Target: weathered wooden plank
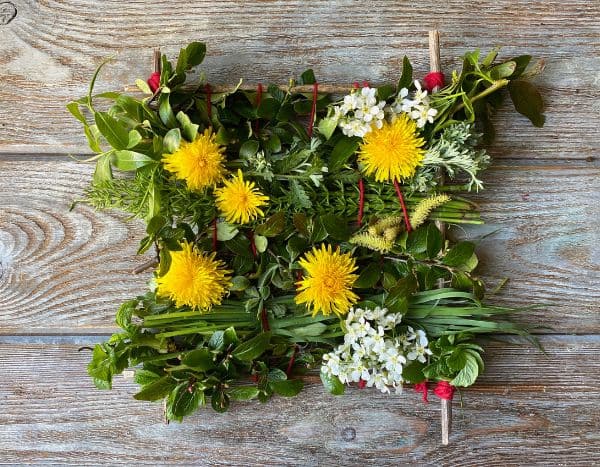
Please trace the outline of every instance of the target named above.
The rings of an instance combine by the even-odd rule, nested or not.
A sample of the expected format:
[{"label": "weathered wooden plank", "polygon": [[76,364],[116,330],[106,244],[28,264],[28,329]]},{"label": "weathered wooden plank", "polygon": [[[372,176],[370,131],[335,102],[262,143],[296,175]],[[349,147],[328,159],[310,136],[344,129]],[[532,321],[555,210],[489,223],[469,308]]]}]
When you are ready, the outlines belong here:
[{"label": "weathered wooden plank", "polygon": [[493,150],[497,157],[516,158],[595,160],[598,156],[596,131],[600,123],[597,100],[600,93],[600,81],[595,79],[600,61],[600,3],[581,0],[567,2],[539,0],[530,1],[486,0],[474,4],[457,0],[442,2],[427,1],[399,6],[383,0],[375,0],[359,11],[351,0],[331,2],[276,1],[266,2],[228,1],[220,2],[202,1],[191,4],[183,1],[105,4],[106,2],[62,0],[49,2],[16,1],[17,17],[0,28],[0,152],[44,153],[89,152],[77,124],[64,109],[65,102],[84,93],[95,66],[109,55],[118,54],[118,61],[106,69],[98,89],[116,89],[151,72],[151,48],[159,45],[172,56],[189,40],[205,40],[209,46],[205,69],[211,82],[236,82],[240,76],[251,82],[284,81],[311,65],[323,82],[344,83],[366,79],[378,83],[397,80],[404,53],[414,59],[418,77],[428,69],[426,30],[434,26],[442,31],[442,65],[446,71],[459,64],[457,58],[468,49],[505,44],[504,56],[529,52],[546,60],[549,66],[539,81],[548,103],[548,124],[541,130],[531,128],[525,119],[512,113],[499,117],[498,140]]},{"label": "weathered wooden plank", "polygon": [[299,465],[402,465],[409,463],[424,465],[593,465],[600,461],[600,415],[597,409],[600,399],[595,382],[599,371],[600,341],[598,336],[542,337],[548,356],[532,348],[512,343],[490,343],[487,355],[488,369],[480,384],[463,392],[463,408],[456,399],[454,429],[448,449],[439,445],[439,405],[434,395],[429,405],[422,404],[419,396],[409,389],[402,395],[385,396],[375,391],[351,389],[342,398],[327,395],[316,378],[310,379],[307,389],[297,398],[275,398],[264,406],[257,402],[237,404],[231,412],[221,415],[204,409],[181,424],[164,425],[159,404],[140,403],[130,398],[135,391],[134,384],[119,377],[112,392],[93,389],[85,373],[89,353],[77,352],[78,345],[91,342],[88,338],[50,340],[46,339],[2,338],[0,342],[0,361],[5,377],[0,392],[3,407],[0,413],[0,450],[4,463],[108,464]]},{"label": "weathered wooden plank", "polygon": [[[135,256],[136,247],[143,234],[140,223],[126,223],[124,217],[111,212],[97,213],[82,204],[70,213],[69,205],[80,196],[91,174],[92,164],[61,160],[37,160],[33,158],[0,161],[0,329],[2,334],[53,333],[103,333],[111,330],[115,310],[121,300],[141,293],[150,274],[133,276],[130,270],[146,260]],[[558,167],[499,167],[486,174],[489,189],[478,196],[484,217],[490,224],[467,230],[469,236],[494,233],[481,242],[482,272],[493,286],[506,276],[512,280],[498,296],[497,301],[517,306],[538,303],[549,304],[545,309],[526,312],[521,319],[527,324],[553,326],[556,332],[594,333],[600,331],[598,276],[600,239],[597,227],[600,205],[600,169],[565,169]]]}]

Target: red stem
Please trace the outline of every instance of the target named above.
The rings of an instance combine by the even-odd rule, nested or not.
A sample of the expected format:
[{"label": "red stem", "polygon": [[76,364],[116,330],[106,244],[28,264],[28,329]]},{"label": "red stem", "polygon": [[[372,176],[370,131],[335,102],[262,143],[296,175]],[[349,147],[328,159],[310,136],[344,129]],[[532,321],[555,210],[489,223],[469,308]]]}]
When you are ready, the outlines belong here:
[{"label": "red stem", "polygon": [[403,213],[406,228],[407,232],[411,232],[413,230],[412,229],[409,218],[403,195],[399,184],[397,180],[398,179],[394,179],[394,185],[398,199],[400,203]]},{"label": "red stem", "polygon": [[205,87],[206,99],[207,113],[210,120],[212,117],[212,105],[211,100],[212,90],[210,84],[206,84]]},{"label": "red stem", "polygon": [[[261,83],[259,83],[257,89],[257,93],[255,102],[255,106],[258,108],[262,100],[263,91],[263,87]],[[254,124],[254,132],[258,134],[259,126],[259,120],[258,117]]]},{"label": "red stem", "polygon": [[364,182],[362,178],[360,178],[358,182],[359,190],[359,200],[358,213],[357,222],[359,226],[363,223],[362,222],[364,211],[364,199],[365,195],[364,188]]},{"label": "red stem", "polygon": [[266,332],[270,331],[270,328],[267,315],[266,308],[263,307],[261,311],[261,320],[263,331]]},{"label": "red stem", "polygon": [[312,106],[311,107],[310,117],[308,130],[308,134],[309,138],[312,138],[314,123],[316,111],[316,107],[318,96],[318,83],[315,82],[313,85]]},{"label": "red stem", "polygon": [[254,236],[254,232],[252,231],[248,233],[248,237],[250,241],[250,247],[254,258],[258,257],[257,256],[257,251]]},{"label": "red stem", "polygon": [[216,216],[213,220],[213,232],[212,241],[213,251],[216,252],[217,250],[217,220]]},{"label": "red stem", "polygon": [[298,350],[298,346],[296,345],[295,344],[294,349],[291,358],[290,358],[286,372],[286,374],[288,377],[288,379],[291,375],[293,367]]}]

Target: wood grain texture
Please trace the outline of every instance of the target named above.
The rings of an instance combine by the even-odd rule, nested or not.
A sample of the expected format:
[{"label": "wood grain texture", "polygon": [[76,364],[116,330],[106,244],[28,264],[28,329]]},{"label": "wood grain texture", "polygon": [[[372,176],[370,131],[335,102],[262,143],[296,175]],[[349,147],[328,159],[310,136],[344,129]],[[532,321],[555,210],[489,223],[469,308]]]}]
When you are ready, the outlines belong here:
[{"label": "wood grain texture", "polygon": [[89,338],[67,339],[0,339],[0,365],[11,377],[0,386],[0,448],[3,463],[21,463],[161,465],[402,465],[408,464],[427,465],[593,465],[600,462],[600,415],[597,409],[600,399],[595,380],[599,374],[600,341],[597,336],[543,337],[548,356],[530,347],[511,343],[491,343],[486,354],[487,372],[478,385],[462,393],[463,407],[457,397],[454,402],[454,427],[449,448],[439,447],[439,405],[434,395],[428,406],[408,387],[403,395],[386,396],[371,390],[350,389],[344,397],[326,395],[316,377],[309,378],[307,389],[296,398],[274,398],[266,406],[256,402],[236,404],[235,410],[221,415],[203,409],[180,425],[162,423],[161,405],[131,400],[135,388],[132,382],[119,376],[112,391],[98,391],[92,387],[84,372],[90,353],[76,351],[78,346],[90,342]]},{"label": "wood grain texture", "polygon": [[270,81],[285,82],[311,65],[323,83],[344,83],[366,79],[376,84],[397,80],[403,55],[408,54],[415,63],[416,77],[428,70],[427,30],[434,27],[442,31],[442,67],[447,71],[459,65],[459,58],[466,50],[504,45],[502,57],[530,53],[547,61],[547,71],[538,79],[547,103],[548,122],[544,129],[533,129],[525,119],[506,108],[498,119],[498,141],[491,150],[496,157],[508,158],[598,161],[596,134],[600,121],[598,68],[600,64],[600,3],[596,1],[499,0],[398,3],[374,0],[364,9],[351,0],[330,2],[278,1],[256,2],[224,1],[170,2],[69,0],[13,1],[19,12],[12,22],[0,28],[0,152],[89,153],[77,122],[63,108],[67,101],[84,94],[96,64],[115,53],[118,60],[106,69],[99,84],[99,90],[118,89],[151,71],[152,46],[160,46],[172,57],[189,40],[203,40],[209,45],[205,69],[210,82],[232,83],[243,77],[251,83]]},{"label": "wood grain texture", "polygon": [[[39,333],[102,333],[111,329],[116,308],[122,300],[142,292],[150,273],[134,276],[130,271],[146,259],[135,257],[136,246],[144,234],[139,222],[126,223],[124,217],[111,212],[96,213],[84,204],[69,212],[69,204],[80,196],[91,175],[92,165],[71,161],[22,159],[0,161],[0,319],[0,334]],[[477,197],[487,225],[468,229],[465,236],[471,238],[491,234],[480,242],[481,272],[492,288],[506,276],[511,281],[493,301],[521,307],[533,303],[548,304],[546,308],[525,313],[518,318],[526,324],[552,326],[555,332],[595,333],[600,331],[598,278],[600,274],[600,236],[596,225],[600,214],[600,169],[570,169],[532,166],[528,167],[497,167],[486,174],[488,189]],[[454,233],[465,235],[460,228],[453,228]]]}]

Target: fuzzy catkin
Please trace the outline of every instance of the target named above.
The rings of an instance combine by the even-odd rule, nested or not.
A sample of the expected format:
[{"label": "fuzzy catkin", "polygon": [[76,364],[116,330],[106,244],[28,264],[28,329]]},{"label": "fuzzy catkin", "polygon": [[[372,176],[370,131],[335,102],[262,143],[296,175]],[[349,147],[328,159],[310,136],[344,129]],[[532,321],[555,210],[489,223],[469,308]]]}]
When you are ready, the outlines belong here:
[{"label": "fuzzy catkin", "polygon": [[416,228],[423,224],[433,210],[449,201],[450,201],[450,197],[444,193],[439,195],[434,195],[425,199],[421,201],[410,215],[409,217],[413,228]]}]

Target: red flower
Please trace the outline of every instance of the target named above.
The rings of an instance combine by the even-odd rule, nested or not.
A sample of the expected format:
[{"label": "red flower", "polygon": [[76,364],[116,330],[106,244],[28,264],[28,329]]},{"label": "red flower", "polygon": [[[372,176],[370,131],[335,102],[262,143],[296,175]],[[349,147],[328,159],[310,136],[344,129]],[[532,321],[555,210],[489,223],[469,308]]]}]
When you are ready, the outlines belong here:
[{"label": "red flower", "polygon": [[154,94],[159,87],[160,85],[160,76],[161,76],[160,72],[153,72],[150,76],[150,78],[146,81],[152,91]]}]

